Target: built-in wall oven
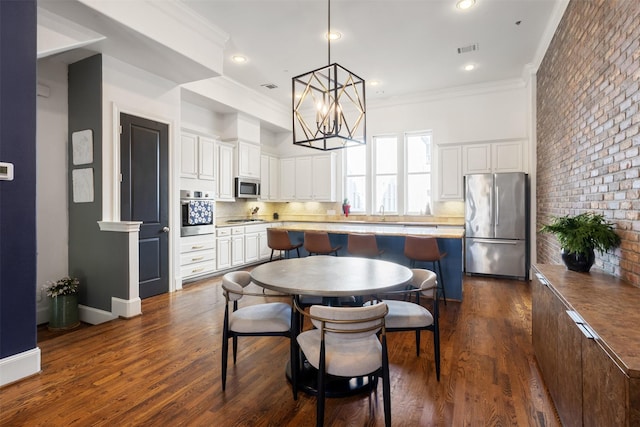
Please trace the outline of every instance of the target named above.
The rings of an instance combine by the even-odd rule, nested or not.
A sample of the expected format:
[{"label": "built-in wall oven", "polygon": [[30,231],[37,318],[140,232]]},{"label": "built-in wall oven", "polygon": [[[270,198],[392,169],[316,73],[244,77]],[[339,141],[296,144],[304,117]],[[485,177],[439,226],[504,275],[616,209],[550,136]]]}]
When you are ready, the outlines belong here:
[{"label": "built-in wall oven", "polygon": [[215,202],[213,196],[213,192],[208,191],[186,190],[180,190],[181,217],[181,236],[189,236],[215,233]]}]

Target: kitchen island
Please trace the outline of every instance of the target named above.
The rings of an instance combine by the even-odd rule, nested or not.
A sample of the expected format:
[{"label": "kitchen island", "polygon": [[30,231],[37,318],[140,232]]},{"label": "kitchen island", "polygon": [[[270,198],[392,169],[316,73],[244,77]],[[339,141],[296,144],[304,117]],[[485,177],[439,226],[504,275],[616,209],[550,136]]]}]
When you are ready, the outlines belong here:
[{"label": "kitchen island", "polygon": [[[376,235],[378,247],[384,251],[380,259],[391,261],[403,265],[409,266],[409,259],[404,256],[404,237],[410,235],[431,236],[437,238],[439,247],[441,252],[446,252],[447,256],[441,261],[447,299],[462,301],[463,273],[463,246],[464,228],[459,226],[425,225],[419,225],[395,223],[339,222],[309,222],[285,221],[272,226],[289,231],[292,242],[303,242],[305,231],[327,231],[333,245],[339,245],[343,247],[338,251],[339,256],[348,256],[347,249],[347,234],[352,233],[370,233]],[[431,263],[417,263],[416,267],[429,269],[433,268]],[[309,254],[301,247],[301,257]]]}]

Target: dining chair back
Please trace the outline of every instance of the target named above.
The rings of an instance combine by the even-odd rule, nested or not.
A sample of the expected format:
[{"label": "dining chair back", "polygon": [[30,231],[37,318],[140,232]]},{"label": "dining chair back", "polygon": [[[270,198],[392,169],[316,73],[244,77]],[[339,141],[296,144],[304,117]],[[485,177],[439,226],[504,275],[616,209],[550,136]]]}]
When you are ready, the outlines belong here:
[{"label": "dining chair back", "polygon": [[287,230],[284,230],[272,228],[267,228],[267,245],[271,249],[270,262],[273,258],[274,250],[285,251],[285,256],[288,258],[290,255],[290,251],[295,249],[297,253],[298,259],[300,256],[299,249],[302,245],[302,243],[298,243],[294,244],[291,242],[289,234]]},{"label": "dining chair back", "polygon": [[306,231],[304,234],[304,247],[310,255],[326,255],[333,254],[337,257],[338,251],[343,247],[340,245],[332,246],[327,232]]},{"label": "dining chair back", "polygon": [[416,262],[426,262],[431,263],[434,270],[437,266],[439,291],[442,295],[445,305],[447,304],[444,279],[442,272],[441,261],[448,254],[445,252],[440,252],[436,238],[429,236],[415,236],[409,235],[405,237],[404,254],[410,261],[410,268],[416,268]]},{"label": "dining chair back", "polygon": [[[317,387],[317,426],[323,426],[327,376],[352,378],[353,377],[367,377],[371,393],[378,384],[378,378],[382,376],[385,426],[391,426],[391,407],[388,359],[385,326],[385,317],[389,309],[384,302],[361,307],[336,307],[317,305],[311,306],[308,312],[296,305],[296,309],[305,316],[309,317],[315,328],[298,334],[297,341],[301,350],[309,364],[318,370]],[[294,388],[298,388],[295,381]]]},{"label": "dining chair back", "polygon": [[385,250],[378,250],[377,240],[375,234],[353,233],[348,234],[347,247],[347,252],[352,255],[372,258],[379,257]]},{"label": "dining chair back", "polygon": [[[239,301],[246,296],[259,296],[263,298],[288,298],[291,302],[291,296],[280,294],[261,292],[251,292],[246,289],[252,283],[250,273],[245,271],[236,271],[225,274],[222,281],[223,294],[226,300],[223,323],[222,346],[222,391],[226,388],[228,349],[229,339],[232,339],[233,353],[233,361],[235,366],[237,357],[238,337],[255,336],[281,336],[289,338],[291,350],[291,364],[296,362],[295,340],[294,333],[295,328],[294,311],[289,303],[281,302],[276,302],[252,304],[239,308]],[[297,390],[293,389],[293,398],[297,400]]]},{"label": "dining chair back", "polygon": [[[437,277],[434,272],[423,269],[412,269],[413,274],[410,288],[388,293],[382,301],[388,305],[388,313],[386,319],[386,332],[415,331],[416,343],[416,355],[420,357],[420,335],[422,330],[428,330],[433,333],[434,357],[435,368],[437,380],[440,381],[440,350],[439,327],[439,313],[437,289]],[[433,301],[432,312],[421,304],[421,297],[425,297]],[[413,293],[416,297],[416,302],[396,299],[399,296],[411,296]]]}]

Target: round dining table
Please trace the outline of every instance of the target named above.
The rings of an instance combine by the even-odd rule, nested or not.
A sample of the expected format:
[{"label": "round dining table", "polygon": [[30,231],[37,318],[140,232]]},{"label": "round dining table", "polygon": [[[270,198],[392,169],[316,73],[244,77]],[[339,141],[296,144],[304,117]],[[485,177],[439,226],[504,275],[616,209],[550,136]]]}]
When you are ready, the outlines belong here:
[{"label": "round dining table", "polygon": [[283,293],[295,295],[306,295],[326,297],[361,296],[381,293],[408,283],[412,277],[412,271],[405,266],[391,262],[375,259],[352,257],[318,256],[310,256],[303,258],[294,258],[265,263],[253,269],[251,275],[254,282],[267,289]]},{"label": "round dining table", "polygon": [[[296,298],[307,296],[321,297],[325,304],[337,303],[341,297],[372,295],[393,289],[406,284],[412,279],[412,272],[408,267],[387,261],[354,257],[310,256],[311,257],[286,259],[263,264],[251,270],[251,277],[255,283],[269,290],[292,295]],[[369,383],[367,377],[346,378],[334,377],[327,379],[325,394],[329,397],[347,396],[368,390]],[[314,396],[317,392],[317,371],[306,362],[301,362],[297,370],[297,379],[298,389]],[[291,381],[291,367],[288,363],[286,371],[287,378]],[[299,333],[300,327],[297,321],[292,327]],[[294,360],[302,360],[298,356]]]}]

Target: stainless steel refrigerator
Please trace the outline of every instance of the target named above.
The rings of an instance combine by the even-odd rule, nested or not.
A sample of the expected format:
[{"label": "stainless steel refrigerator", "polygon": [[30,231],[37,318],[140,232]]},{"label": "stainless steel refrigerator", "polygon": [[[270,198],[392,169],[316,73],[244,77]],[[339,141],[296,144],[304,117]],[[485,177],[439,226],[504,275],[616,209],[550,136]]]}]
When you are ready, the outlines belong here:
[{"label": "stainless steel refrigerator", "polygon": [[473,174],[465,176],[465,270],[467,274],[483,274],[495,276],[506,276],[528,280],[529,272],[529,186],[527,173],[497,173],[495,174]]}]

